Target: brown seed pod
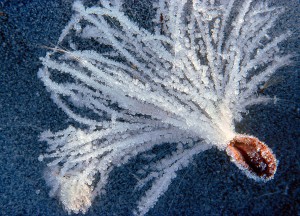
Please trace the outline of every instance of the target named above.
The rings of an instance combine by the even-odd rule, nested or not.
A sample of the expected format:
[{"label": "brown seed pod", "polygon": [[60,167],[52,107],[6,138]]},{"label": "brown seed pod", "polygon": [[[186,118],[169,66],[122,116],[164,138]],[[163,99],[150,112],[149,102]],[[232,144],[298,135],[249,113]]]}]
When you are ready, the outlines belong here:
[{"label": "brown seed pod", "polygon": [[234,162],[239,168],[245,172],[247,176],[254,179],[258,181],[267,181],[273,178],[277,168],[277,161],[275,156],[270,148],[265,144],[255,137],[250,136],[246,135],[238,135],[232,139],[229,143],[226,149],[227,154],[230,156],[232,162]]}]

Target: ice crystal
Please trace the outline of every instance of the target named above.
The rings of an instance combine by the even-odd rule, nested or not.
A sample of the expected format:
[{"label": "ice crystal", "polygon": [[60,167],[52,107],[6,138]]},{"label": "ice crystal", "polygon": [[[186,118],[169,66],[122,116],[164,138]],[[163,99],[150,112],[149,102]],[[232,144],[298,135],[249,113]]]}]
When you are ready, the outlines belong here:
[{"label": "ice crystal", "polygon": [[[53,101],[71,118],[81,125],[80,127],[70,126],[64,130],[56,132],[45,131],[41,136],[41,140],[46,141],[49,146],[46,153],[40,156],[40,160],[48,161],[47,181],[52,188],[50,194],[58,197],[68,212],[86,212],[96,196],[103,196],[111,171],[116,167],[124,164],[134,157],[164,143],[176,143],[172,153],[149,165],[136,188],[141,190],[146,185],[152,184],[139,201],[135,214],[144,215],[167,189],[178,170],[187,166],[194,156],[214,146],[221,150],[225,150],[229,142],[238,135],[235,131],[234,123],[242,119],[242,113],[251,105],[268,102],[269,98],[256,94],[259,85],[264,84],[276,70],[288,64],[291,56],[282,54],[278,45],[289,36],[289,32],[276,36],[270,35],[270,30],[283,9],[269,6],[263,1],[207,0],[159,0],[152,4],[156,14],[153,20],[153,28],[145,29],[135,22],[126,14],[121,1],[109,1],[101,0],[96,6],[86,7],[81,1],[76,1],[73,6],[74,14],[62,32],[56,47],[52,48],[41,61],[43,65],[38,74],[51,94]],[[251,147],[245,145],[242,150]],[[265,168],[265,163],[260,167]],[[233,149],[236,155],[237,149]]]}]

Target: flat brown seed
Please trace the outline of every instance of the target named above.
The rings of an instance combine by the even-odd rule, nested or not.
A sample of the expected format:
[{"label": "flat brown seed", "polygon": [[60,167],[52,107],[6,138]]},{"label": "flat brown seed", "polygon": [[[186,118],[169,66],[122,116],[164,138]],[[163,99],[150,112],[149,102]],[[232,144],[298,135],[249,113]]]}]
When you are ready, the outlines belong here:
[{"label": "flat brown seed", "polygon": [[238,135],[232,139],[229,143],[226,149],[227,154],[230,156],[232,162],[233,162],[248,175],[248,177],[252,178],[256,180],[260,180],[267,181],[273,178],[277,168],[277,161],[275,156],[270,148],[265,144],[258,139],[254,137],[245,135]]}]

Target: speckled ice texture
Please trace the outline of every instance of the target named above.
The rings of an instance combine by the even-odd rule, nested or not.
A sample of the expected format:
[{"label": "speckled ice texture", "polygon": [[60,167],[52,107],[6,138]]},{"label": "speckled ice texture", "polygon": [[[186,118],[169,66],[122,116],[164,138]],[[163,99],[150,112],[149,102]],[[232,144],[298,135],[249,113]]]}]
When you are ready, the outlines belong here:
[{"label": "speckled ice texture", "polygon": [[[50,96],[37,76],[38,69],[41,65],[39,57],[44,56],[47,50],[41,46],[53,46],[57,41],[61,31],[68,21],[72,13],[72,0],[0,0],[0,21],[0,155],[0,215],[41,215],[52,216],[67,215],[57,200],[48,196],[49,191],[43,178],[43,172],[46,164],[37,160],[38,156],[46,149],[46,143],[38,142],[38,137],[41,132],[50,128],[55,131],[66,128],[70,121],[64,113],[51,101]],[[168,190],[159,200],[155,207],[149,211],[147,215],[293,215],[299,215],[300,189],[299,151],[300,147],[299,128],[299,40],[299,4],[297,0],[279,0],[272,3],[287,7],[285,14],[279,20],[276,30],[289,29],[294,32],[294,36],[287,42],[283,44],[285,50],[298,55],[294,60],[294,64],[275,73],[280,82],[262,92],[281,99],[276,105],[272,104],[265,106],[252,107],[242,122],[236,125],[237,132],[251,134],[268,144],[273,150],[280,162],[275,179],[267,183],[258,183],[248,178],[237,169],[229,160],[225,153],[213,148],[197,156],[187,168],[180,171]],[[133,187],[134,173],[140,166],[141,161],[138,157],[125,166],[118,168],[112,173],[110,183],[107,187],[107,195],[100,200],[96,199],[86,215],[130,215],[140,194],[136,194]],[[144,26],[148,24],[152,15],[148,5],[141,1],[127,0],[127,7],[132,10],[129,15]],[[155,149],[156,153],[163,154],[163,149]]]}]

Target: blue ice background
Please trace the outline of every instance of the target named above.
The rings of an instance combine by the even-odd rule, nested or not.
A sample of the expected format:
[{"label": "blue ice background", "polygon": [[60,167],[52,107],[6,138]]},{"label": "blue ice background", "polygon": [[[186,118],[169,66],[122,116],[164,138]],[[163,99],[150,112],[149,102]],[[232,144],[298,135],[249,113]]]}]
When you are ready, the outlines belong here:
[{"label": "blue ice background", "polygon": [[[0,0],[0,11],[4,12],[7,16],[0,16],[0,171],[0,215],[41,215],[50,216],[67,215],[57,200],[48,196],[49,189],[42,178],[45,165],[37,160],[38,156],[45,150],[46,144],[38,141],[38,135],[43,131],[48,129],[57,130],[65,128],[70,122],[66,115],[51,101],[50,96],[37,76],[38,69],[41,65],[39,57],[44,56],[47,50],[41,47],[54,45],[71,15],[72,0]],[[281,70],[277,73],[281,80],[278,84],[267,89],[265,93],[283,99],[276,105],[260,106],[252,107],[241,123],[237,124],[237,132],[253,134],[267,143],[272,148],[280,162],[275,179],[268,183],[257,183],[243,175],[229,160],[225,153],[214,149],[205,152],[196,157],[189,167],[178,172],[178,176],[170,186],[168,191],[159,200],[155,207],[149,211],[148,215],[299,215],[300,190],[299,143],[299,57],[294,59],[294,64]],[[112,174],[110,183],[107,187],[107,195],[101,199],[96,199],[87,215],[130,215],[140,194],[133,190],[135,179],[132,175],[140,165],[138,158],[125,166],[116,169]],[[284,49],[299,55],[299,1],[278,0],[279,4],[287,7],[287,13],[279,20],[278,29],[289,29],[296,33],[287,43],[283,44]],[[139,1],[129,0],[127,6],[133,10],[131,15],[141,22],[149,21],[149,9]]]}]

